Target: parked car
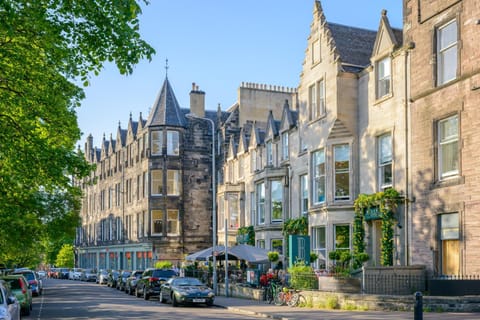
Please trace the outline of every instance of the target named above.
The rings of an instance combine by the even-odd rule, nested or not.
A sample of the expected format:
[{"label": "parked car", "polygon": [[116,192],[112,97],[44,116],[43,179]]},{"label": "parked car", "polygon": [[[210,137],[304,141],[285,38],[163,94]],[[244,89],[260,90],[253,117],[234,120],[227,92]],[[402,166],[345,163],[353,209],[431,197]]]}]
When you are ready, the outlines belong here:
[{"label": "parked car", "polygon": [[144,296],[143,297],[146,301],[152,296],[158,296],[160,292],[160,286],[165,282],[171,278],[177,275],[176,271],[171,269],[159,269],[149,268],[144,271],[141,278],[137,281],[137,285],[135,291],[135,296],[138,297]]},{"label": "parked car", "polygon": [[124,291],[126,287],[126,282],[127,278],[131,275],[131,271],[127,270],[124,270],[120,272],[116,285],[116,288],[121,291]]},{"label": "parked car", "polygon": [[95,282],[97,277],[97,275],[94,271],[93,269],[83,269],[81,273],[80,278],[81,281],[85,281],[87,282],[91,281]]},{"label": "parked car", "polygon": [[68,279],[71,280],[80,280],[80,278],[82,270],[81,268],[74,268],[69,271]]},{"label": "parked car", "polygon": [[125,292],[130,295],[133,295],[135,291],[138,279],[140,279],[144,271],[145,270],[134,270],[131,274],[126,280],[125,287]]},{"label": "parked car", "polygon": [[37,276],[41,279],[43,280],[44,279],[47,277],[47,272],[44,270],[40,270],[38,271],[37,272]]},{"label": "parked car", "polygon": [[17,270],[12,274],[19,274],[24,276],[27,280],[30,287],[32,291],[32,295],[34,296],[38,296],[42,294],[43,290],[43,281],[37,277],[36,273],[34,271],[30,270]]},{"label": "parked car", "polygon": [[111,270],[108,274],[107,279],[107,286],[112,288],[116,288],[117,281],[120,273],[119,272],[115,270]]},{"label": "parked car", "polygon": [[96,277],[96,283],[101,284],[107,284],[108,274],[109,273],[105,270],[99,270]]},{"label": "parked car", "polygon": [[21,307],[18,301],[15,296],[10,289],[8,285],[4,280],[0,280],[0,319],[11,320],[20,320]]},{"label": "parked car", "polygon": [[57,277],[59,279],[69,279],[69,275],[70,271],[68,268],[58,268]]},{"label": "parked car", "polygon": [[19,303],[21,308],[21,315],[30,315],[33,306],[32,299],[32,291],[25,277],[22,275],[16,274],[18,275],[10,275],[4,276],[0,278],[1,279],[8,283],[12,292],[15,296]]},{"label": "parked car", "polygon": [[212,306],[214,301],[215,296],[213,290],[211,289],[205,284],[196,278],[190,277],[181,277],[177,278],[172,278],[161,285],[160,294],[159,299],[161,303],[171,302],[174,307],[178,306],[180,304],[205,304],[208,306]]}]

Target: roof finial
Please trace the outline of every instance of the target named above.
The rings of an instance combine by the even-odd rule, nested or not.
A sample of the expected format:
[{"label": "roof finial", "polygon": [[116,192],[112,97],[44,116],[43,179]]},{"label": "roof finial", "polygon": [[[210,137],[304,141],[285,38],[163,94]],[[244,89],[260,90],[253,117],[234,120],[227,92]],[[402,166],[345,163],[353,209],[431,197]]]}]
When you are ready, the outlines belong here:
[{"label": "roof finial", "polygon": [[166,78],[168,78],[168,67],[169,69],[168,62],[168,58],[166,58],[165,65],[166,74]]}]

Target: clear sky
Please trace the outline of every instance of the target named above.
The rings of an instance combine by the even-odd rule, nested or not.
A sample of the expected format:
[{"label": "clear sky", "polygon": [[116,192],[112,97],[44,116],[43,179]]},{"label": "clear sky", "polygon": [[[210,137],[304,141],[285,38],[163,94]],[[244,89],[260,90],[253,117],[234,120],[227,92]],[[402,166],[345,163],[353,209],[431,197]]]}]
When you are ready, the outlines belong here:
[{"label": "clear sky", "polygon": [[[168,77],[181,108],[189,108],[189,93],[194,82],[205,92],[206,109],[215,110],[219,103],[224,111],[237,101],[237,88],[244,82],[249,82],[294,87],[298,84],[313,15],[314,0],[150,0],[150,4],[143,7],[140,23],[142,37],[157,51],[151,62],[145,60],[136,66],[132,75],[126,76],[120,75],[114,65],[106,65],[100,75],[92,78],[90,86],[85,88],[86,98],[77,112],[79,126],[83,134],[79,143],[82,149],[87,136],[92,133],[95,145],[99,147],[104,134],[108,140],[112,133],[115,139],[119,122],[125,130],[130,116],[137,122],[140,112],[145,120],[165,79],[165,62],[168,58]],[[390,24],[397,28],[402,28],[402,0],[320,0],[328,22],[374,30],[378,29],[382,9],[386,9]]]}]

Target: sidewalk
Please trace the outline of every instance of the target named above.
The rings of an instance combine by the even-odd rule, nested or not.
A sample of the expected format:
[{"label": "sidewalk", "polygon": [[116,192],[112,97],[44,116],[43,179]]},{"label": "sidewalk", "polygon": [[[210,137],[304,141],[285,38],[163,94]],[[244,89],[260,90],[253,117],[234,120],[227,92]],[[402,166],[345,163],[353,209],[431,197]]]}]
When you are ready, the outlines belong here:
[{"label": "sidewalk", "polygon": [[[289,320],[319,320],[317,319],[328,320],[332,319],[341,320],[359,319],[374,320],[401,320],[414,319],[413,312],[372,311],[355,311],[333,310],[323,310],[317,309],[282,306],[278,306],[261,301],[237,298],[233,298],[221,296],[215,297],[215,305],[229,310],[234,313],[238,313],[272,319]],[[480,319],[480,313],[445,313],[423,312],[423,320],[449,320],[453,319],[470,320],[476,320]]]}]

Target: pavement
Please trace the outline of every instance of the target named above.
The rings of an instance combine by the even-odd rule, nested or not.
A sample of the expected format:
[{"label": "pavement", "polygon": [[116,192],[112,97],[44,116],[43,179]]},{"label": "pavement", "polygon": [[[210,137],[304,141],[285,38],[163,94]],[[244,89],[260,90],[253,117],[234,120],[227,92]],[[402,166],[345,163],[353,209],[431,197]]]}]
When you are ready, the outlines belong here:
[{"label": "pavement", "polygon": [[464,313],[442,312],[425,312],[415,316],[413,312],[381,311],[357,311],[335,310],[322,310],[322,309],[279,306],[262,301],[221,296],[215,297],[215,306],[227,309],[233,313],[238,313],[257,317],[284,320],[328,320],[332,319],[339,320],[364,320],[391,320],[389,319],[402,320],[410,319],[419,320],[449,320],[453,319],[470,320],[476,320],[480,319],[480,313]]}]

